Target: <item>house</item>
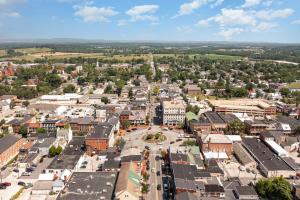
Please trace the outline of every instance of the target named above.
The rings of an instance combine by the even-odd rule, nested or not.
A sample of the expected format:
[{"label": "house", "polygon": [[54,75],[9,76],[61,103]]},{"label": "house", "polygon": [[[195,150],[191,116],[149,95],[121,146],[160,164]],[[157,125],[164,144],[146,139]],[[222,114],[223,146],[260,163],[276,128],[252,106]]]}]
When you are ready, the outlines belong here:
[{"label": "house", "polygon": [[57,198],[57,200],[80,200],[87,199],[94,200],[98,199],[102,200],[114,200],[114,195],[115,185],[117,178],[117,173],[113,172],[74,172],[66,184],[64,188],[60,193]]},{"label": "house", "polygon": [[127,199],[134,200],[139,200],[142,196],[141,191],[140,189],[141,185],[140,181],[141,177],[140,173],[141,171],[140,165],[138,163],[130,162],[128,163],[122,163],[118,178],[116,185],[115,194],[116,199],[123,200],[129,200]]},{"label": "house", "polygon": [[58,156],[57,155],[45,170],[45,172],[51,174],[55,174],[56,177],[60,177],[64,172],[66,170],[73,172],[78,170],[80,166],[78,165],[83,162],[84,158],[85,146],[85,142],[84,137],[73,137],[73,138],[65,148],[62,153]]},{"label": "house", "polygon": [[207,135],[201,135],[200,142],[200,147],[203,153],[206,152],[215,152],[218,154],[222,152],[227,154],[228,156],[232,154],[233,148],[232,142],[226,135],[220,134],[211,134]]},{"label": "house", "polygon": [[25,145],[26,141],[22,138],[16,135],[8,134],[10,135],[4,136],[4,137],[0,139],[0,165],[3,166],[5,165],[16,156],[19,154],[19,150]]},{"label": "house", "polygon": [[78,118],[72,118],[69,123],[69,124],[74,135],[83,135],[91,131],[96,123],[94,122],[92,117],[82,117]]},{"label": "house", "polygon": [[42,139],[40,142],[39,140],[36,147],[38,148],[39,153],[41,156],[45,156],[49,155],[49,150],[52,145],[53,145],[56,140],[56,138],[50,137],[48,138]]},{"label": "house", "polygon": [[240,200],[258,200],[260,199],[254,188],[255,187],[249,186],[236,186],[234,190],[234,192],[238,198]]},{"label": "house", "polygon": [[205,187],[205,192],[201,195],[203,196],[210,197],[225,198],[225,191],[223,186],[215,184],[206,184]]},{"label": "house", "polygon": [[184,88],[184,92],[189,95],[197,95],[201,94],[201,88],[196,85],[190,84],[192,85],[186,85]]},{"label": "house", "polygon": [[114,132],[113,125],[107,124],[97,124],[99,125],[95,125],[93,130],[87,134],[86,138],[85,139],[85,143],[87,151],[87,154],[92,155],[100,152],[107,149],[108,147],[112,147],[114,144],[115,139],[114,138]]}]

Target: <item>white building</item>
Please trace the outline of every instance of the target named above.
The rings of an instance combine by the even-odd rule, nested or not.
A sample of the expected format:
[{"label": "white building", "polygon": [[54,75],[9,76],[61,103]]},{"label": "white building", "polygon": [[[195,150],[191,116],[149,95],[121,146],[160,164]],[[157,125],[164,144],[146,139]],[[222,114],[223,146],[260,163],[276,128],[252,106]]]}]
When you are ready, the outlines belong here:
[{"label": "white building", "polygon": [[174,100],[172,101],[164,101],[162,105],[163,113],[163,124],[166,125],[178,125],[183,122],[184,122],[185,116],[186,105],[184,101],[182,100]]}]

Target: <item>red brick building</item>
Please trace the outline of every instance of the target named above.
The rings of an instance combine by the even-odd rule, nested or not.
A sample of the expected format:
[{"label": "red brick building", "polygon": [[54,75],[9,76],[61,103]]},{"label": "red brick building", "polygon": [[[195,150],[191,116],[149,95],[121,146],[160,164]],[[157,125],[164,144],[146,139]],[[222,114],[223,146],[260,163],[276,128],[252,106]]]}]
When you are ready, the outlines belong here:
[{"label": "red brick building", "polygon": [[25,140],[20,137],[13,135],[10,134],[0,139],[0,166],[2,166],[6,164],[16,156],[18,155],[20,149],[26,144]]}]

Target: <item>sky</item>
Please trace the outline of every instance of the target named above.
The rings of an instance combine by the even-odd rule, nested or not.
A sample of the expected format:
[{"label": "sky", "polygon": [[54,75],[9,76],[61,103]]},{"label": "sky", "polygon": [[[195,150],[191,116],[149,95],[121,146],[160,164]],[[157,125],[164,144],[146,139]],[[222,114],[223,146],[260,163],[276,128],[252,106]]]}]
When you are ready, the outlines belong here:
[{"label": "sky", "polygon": [[165,41],[224,41],[247,42],[267,42],[300,43],[300,0],[0,0],[0,39],[39,39],[62,38],[94,39],[109,40],[142,40]]}]

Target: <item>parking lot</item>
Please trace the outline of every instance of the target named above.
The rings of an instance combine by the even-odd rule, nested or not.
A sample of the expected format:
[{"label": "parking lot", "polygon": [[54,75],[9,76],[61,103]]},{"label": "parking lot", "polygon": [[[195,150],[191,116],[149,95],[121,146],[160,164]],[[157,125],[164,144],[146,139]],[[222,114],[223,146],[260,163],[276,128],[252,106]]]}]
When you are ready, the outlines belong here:
[{"label": "parking lot", "polygon": [[39,174],[43,173],[43,169],[44,170],[48,167],[51,162],[52,162],[53,158],[50,158],[46,157],[44,158],[42,163],[38,163],[37,166],[30,175],[31,176],[22,176],[21,174],[20,179],[38,179],[39,175]]}]

